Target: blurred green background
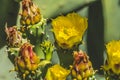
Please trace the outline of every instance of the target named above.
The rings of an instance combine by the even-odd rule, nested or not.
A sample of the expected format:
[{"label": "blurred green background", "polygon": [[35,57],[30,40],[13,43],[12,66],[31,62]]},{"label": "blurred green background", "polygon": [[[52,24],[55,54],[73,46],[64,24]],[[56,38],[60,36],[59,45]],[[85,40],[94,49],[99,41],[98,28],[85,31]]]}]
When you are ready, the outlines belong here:
[{"label": "blurred green background", "polygon": [[[49,19],[54,18],[62,14],[65,15],[70,12],[76,12],[83,16],[88,17],[88,29],[84,37],[85,44],[81,45],[80,48],[81,49],[86,50],[93,64],[93,66],[95,69],[99,69],[102,64],[103,66],[104,58],[104,51],[105,43],[106,43],[112,40],[119,40],[120,38],[120,15],[120,0],[79,0],[34,0],[35,4],[36,4],[40,7],[41,13],[44,17]],[[6,22],[7,22],[8,26],[19,25],[19,19],[18,21],[19,16],[18,16],[20,8],[20,4],[17,1],[19,0],[0,0],[0,80],[18,80],[14,78],[16,77],[15,73],[9,73],[9,70],[13,68],[13,66],[9,59],[8,58],[6,50],[6,35],[4,31],[4,27]],[[100,72],[102,71],[99,71],[99,75],[97,75],[97,79],[99,80],[103,80],[105,79],[101,76],[100,75],[104,73]],[[50,21],[47,22],[50,23]],[[50,28],[50,26],[47,27]]]}]

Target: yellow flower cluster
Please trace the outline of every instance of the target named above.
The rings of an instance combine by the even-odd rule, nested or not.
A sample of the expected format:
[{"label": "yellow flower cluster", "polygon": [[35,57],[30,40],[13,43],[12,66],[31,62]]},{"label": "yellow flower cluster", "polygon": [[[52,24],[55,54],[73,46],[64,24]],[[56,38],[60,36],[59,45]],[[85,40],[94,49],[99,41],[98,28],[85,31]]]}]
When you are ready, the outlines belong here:
[{"label": "yellow flower cluster", "polygon": [[79,15],[80,14],[75,13],[71,13],[66,16],[60,16],[55,19],[52,20],[53,31],[55,35],[55,37],[57,41],[58,45],[64,49],[69,49],[73,47],[75,45],[79,43],[82,39],[82,37],[84,33],[88,26],[87,19],[88,18],[84,18]]},{"label": "yellow flower cluster", "polygon": [[108,60],[107,58],[107,63],[104,67],[105,70],[113,69],[111,70],[116,74],[120,74],[120,40],[118,41],[113,41],[109,42],[106,46],[107,52],[108,56],[107,54]]},{"label": "yellow flower cluster", "polygon": [[70,72],[70,71],[65,69],[59,65],[57,64],[48,69],[45,79],[48,80],[66,80],[66,78]]}]

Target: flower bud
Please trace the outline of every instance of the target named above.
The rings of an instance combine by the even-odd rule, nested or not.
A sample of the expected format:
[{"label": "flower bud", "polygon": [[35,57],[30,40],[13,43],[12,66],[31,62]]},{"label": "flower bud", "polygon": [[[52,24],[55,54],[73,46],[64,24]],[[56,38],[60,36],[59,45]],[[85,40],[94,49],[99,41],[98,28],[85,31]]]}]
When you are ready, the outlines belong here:
[{"label": "flower bud", "polygon": [[54,48],[53,44],[49,41],[45,41],[43,42],[42,42],[41,46],[43,51],[45,54],[45,59],[47,60],[51,60],[52,56],[52,55]]},{"label": "flower bud", "polygon": [[35,53],[33,50],[33,49],[32,45],[28,43],[25,43],[21,46],[20,50],[19,55],[16,59],[15,61],[16,63],[16,67],[19,69],[16,71],[21,72],[22,72],[24,75],[27,70],[30,74],[33,70],[34,71],[37,70],[39,66],[40,60],[40,59]]}]

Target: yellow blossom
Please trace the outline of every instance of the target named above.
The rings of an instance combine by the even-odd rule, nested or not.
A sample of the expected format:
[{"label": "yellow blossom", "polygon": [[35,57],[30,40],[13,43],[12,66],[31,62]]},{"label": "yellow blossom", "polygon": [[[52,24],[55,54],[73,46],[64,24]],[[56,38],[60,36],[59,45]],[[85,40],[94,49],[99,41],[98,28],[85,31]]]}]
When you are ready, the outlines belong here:
[{"label": "yellow blossom", "polygon": [[57,41],[58,45],[64,49],[69,49],[73,47],[75,45],[79,43],[82,39],[84,33],[88,26],[87,19],[88,18],[84,18],[79,15],[80,14],[75,13],[71,13],[66,16],[60,16],[55,19],[52,20],[53,31],[55,35],[55,37]]},{"label": "yellow blossom", "polygon": [[70,72],[70,71],[65,69],[59,65],[57,64],[48,69],[45,79],[48,80],[66,80],[66,78]]},{"label": "yellow blossom", "polygon": [[113,41],[109,42],[106,46],[107,52],[107,62],[108,62],[104,67],[105,70],[113,69],[111,70],[116,74],[120,74],[120,40],[118,41]]}]

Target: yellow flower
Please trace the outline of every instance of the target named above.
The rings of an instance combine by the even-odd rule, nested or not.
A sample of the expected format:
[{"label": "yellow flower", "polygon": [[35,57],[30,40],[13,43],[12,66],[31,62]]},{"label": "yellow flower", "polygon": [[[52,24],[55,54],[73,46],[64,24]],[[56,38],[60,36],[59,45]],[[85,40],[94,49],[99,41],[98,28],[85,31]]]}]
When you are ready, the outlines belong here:
[{"label": "yellow flower", "polygon": [[45,80],[66,80],[66,78],[70,72],[69,70],[64,69],[64,68],[57,64],[48,69],[47,73],[45,78],[47,79]]},{"label": "yellow flower", "polygon": [[103,66],[106,68],[104,69],[112,69],[112,71],[116,74],[120,74],[120,40],[118,41],[113,41],[109,42],[106,46],[108,56],[106,57],[108,57],[107,62],[108,60],[108,65]]},{"label": "yellow flower", "polygon": [[75,13],[71,13],[66,16],[60,16],[55,19],[52,20],[53,31],[55,35],[55,37],[57,41],[58,45],[64,49],[69,49],[73,47],[75,45],[79,43],[82,39],[82,37],[84,33],[88,26],[87,19],[88,18],[84,18],[79,15],[80,14]]}]

